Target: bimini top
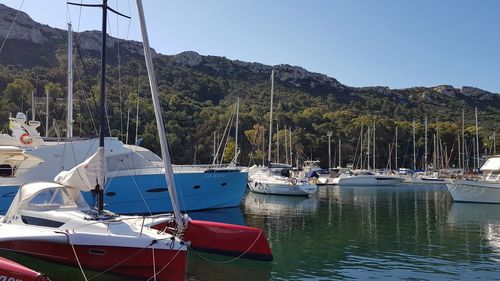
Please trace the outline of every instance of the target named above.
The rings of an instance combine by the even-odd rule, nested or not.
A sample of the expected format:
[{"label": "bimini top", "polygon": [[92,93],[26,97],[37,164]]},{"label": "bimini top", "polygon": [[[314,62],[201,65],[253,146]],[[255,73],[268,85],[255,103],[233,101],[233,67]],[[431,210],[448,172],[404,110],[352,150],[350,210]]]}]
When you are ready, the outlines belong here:
[{"label": "bimini top", "polygon": [[496,156],[489,158],[480,169],[482,171],[500,171],[500,156]]},{"label": "bimini top", "polygon": [[89,206],[86,202],[79,190],[64,186],[56,183],[44,182],[36,182],[22,185],[19,189],[11,205],[4,218],[3,222],[7,223],[22,210],[41,211],[46,211],[58,209],[71,209],[90,210]]}]

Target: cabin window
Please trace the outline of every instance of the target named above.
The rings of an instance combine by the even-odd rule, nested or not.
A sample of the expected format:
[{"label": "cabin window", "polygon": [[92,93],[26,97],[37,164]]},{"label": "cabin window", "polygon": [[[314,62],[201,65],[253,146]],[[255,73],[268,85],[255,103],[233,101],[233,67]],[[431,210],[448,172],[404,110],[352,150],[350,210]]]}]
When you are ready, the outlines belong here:
[{"label": "cabin window", "polygon": [[0,177],[9,177],[13,176],[13,171],[14,171],[13,167],[9,164],[0,164]]}]

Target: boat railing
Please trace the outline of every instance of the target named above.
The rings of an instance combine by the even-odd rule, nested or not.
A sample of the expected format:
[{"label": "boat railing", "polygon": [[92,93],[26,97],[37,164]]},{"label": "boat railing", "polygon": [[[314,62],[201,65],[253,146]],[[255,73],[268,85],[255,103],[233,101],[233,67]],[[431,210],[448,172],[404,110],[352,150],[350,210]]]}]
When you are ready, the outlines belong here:
[{"label": "boat railing", "polygon": [[199,171],[215,170],[220,169],[228,169],[230,168],[239,169],[239,167],[234,166],[227,164],[194,164],[192,165],[173,165],[174,170],[178,172]]}]

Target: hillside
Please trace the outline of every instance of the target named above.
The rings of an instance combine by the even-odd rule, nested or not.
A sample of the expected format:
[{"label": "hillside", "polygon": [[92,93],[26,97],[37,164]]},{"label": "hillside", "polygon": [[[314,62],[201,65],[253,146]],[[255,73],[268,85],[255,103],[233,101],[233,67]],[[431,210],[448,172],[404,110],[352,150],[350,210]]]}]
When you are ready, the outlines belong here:
[{"label": "hillside", "polygon": [[[481,126],[482,150],[490,148],[490,138],[500,119],[500,96],[474,87],[455,88],[447,85],[401,89],[390,89],[386,87],[351,87],[323,74],[309,72],[303,68],[284,64],[273,66],[227,59],[223,57],[205,56],[190,51],[171,56],[155,54],[155,63],[170,143],[173,149],[175,163],[211,162],[214,136],[222,135],[237,95],[241,98],[240,113],[240,138],[242,150],[240,160],[243,164],[262,163],[262,133],[267,131],[271,69],[275,68],[275,110],[281,131],[276,136],[284,145],[285,127],[292,129],[293,149],[301,158],[319,158],[327,165],[327,131],[334,131],[332,145],[337,145],[338,138],[342,138],[343,164],[354,161],[361,129],[376,123],[378,167],[388,166],[388,147],[394,141],[395,127],[399,127],[399,166],[409,164],[408,142],[412,136],[412,120],[418,121],[419,157],[422,156],[423,119],[426,115],[430,123],[429,142],[435,132],[439,132],[443,147],[448,150],[450,162],[456,160],[456,137],[461,131],[462,109],[466,116],[466,127],[473,126],[474,108],[478,107]],[[35,90],[37,98],[37,118],[44,121],[45,113],[44,91],[49,88],[51,95],[50,117],[63,121],[65,112],[64,96],[66,80],[66,31],[35,23],[26,13],[20,13],[0,55],[0,120],[7,120],[8,113],[31,108],[31,89]],[[107,44],[109,52],[107,86],[109,95],[107,105],[111,134],[125,140],[128,112],[131,117],[129,139],[135,139],[135,108],[139,91],[140,114],[139,137],[144,139],[144,145],[154,150],[158,149],[151,105],[148,94],[148,84],[143,61],[141,43],[108,37]],[[100,31],[75,32],[75,135],[92,136],[96,134],[89,116],[95,116],[98,85],[100,49]],[[0,4],[0,40],[4,40],[17,11]],[[473,129],[468,128],[466,140],[471,147]],[[232,150],[228,148],[227,158],[231,158]],[[281,158],[285,157],[282,146]]]}]

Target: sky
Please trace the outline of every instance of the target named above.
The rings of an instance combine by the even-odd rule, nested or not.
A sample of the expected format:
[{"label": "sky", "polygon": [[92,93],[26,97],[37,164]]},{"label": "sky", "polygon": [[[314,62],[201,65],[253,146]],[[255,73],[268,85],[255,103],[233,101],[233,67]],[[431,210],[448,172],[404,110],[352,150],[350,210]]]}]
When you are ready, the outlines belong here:
[{"label": "sky", "polygon": [[[418,86],[452,85],[456,87],[472,86],[500,94],[500,1],[496,0],[143,0],[151,46],[159,53],[171,55],[186,51],[195,51],[203,55],[223,56],[228,58],[271,65],[286,64],[300,66],[310,71],[326,74],[349,86],[387,86],[391,88],[404,88]],[[65,29],[67,21],[71,20],[75,31],[99,30],[101,25],[101,13],[99,9],[69,6],[63,0],[0,0],[2,4],[24,11],[38,22]],[[109,5],[116,10],[131,16],[130,20],[110,14],[108,31],[112,36],[140,41],[140,28],[134,0],[109,0]],[[100,3],[95,0],[84,0],[83,3]]]}]

